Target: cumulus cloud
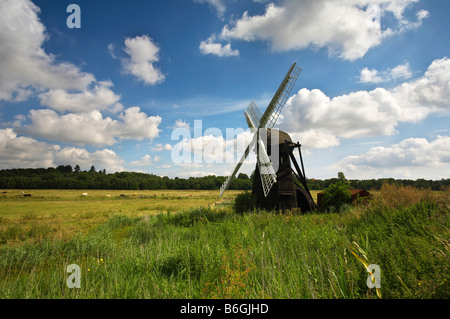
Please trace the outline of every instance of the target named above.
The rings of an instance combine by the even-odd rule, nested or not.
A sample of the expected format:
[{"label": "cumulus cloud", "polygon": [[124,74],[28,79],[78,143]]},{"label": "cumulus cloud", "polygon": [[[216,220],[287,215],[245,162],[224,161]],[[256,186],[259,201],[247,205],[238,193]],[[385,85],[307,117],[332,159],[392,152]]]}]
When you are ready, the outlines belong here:
[{"label": "cumulus cloud", "polygon": [[423,76],[415,80],[403,83],[391,89],[377,88],[371,91],[359,91],[331,98],[319,89],[302,89],[287,102],[283,112],[284,116],[280,128],[299,138],[305,148],[318,148],[339,145],[339,138],[354,138],[391,135],[396,133],[397,125],[401,122],[417,122],[436,112],[448,112],[450,108],[450,61],[447,57],[433,61]]},{"label": "cumulus cloud", "polygon": [[408,79],[412,77],[412,71],[409,62],[405,62],[405,63],[397,66],[391,69],[386,69],[388,70],[380,72],[375,69],[371,69],[371,70],[366,67],[361,70],[359,82],[362,83],[377,83],[386,82],[399,79]]},{"label": "cumulus cloud", "polygon": [[0,4],[0,91],[0,100],[15,101],[23,101],[36,91],[48,89],[63,90],[75,89],[80,90],[86,89],[91,83],[95,81],[95,77],[91,74],[83,72],[77,67],[70,63],[57,61],[56,57],[44,51],[43,46],[48,37],[44,26],[37,17],[40,9],[29,0],[2,0]]},{"label": "cumulus cloud", "polygon": [[46,139],[73,143],[97,145],[112,145],[118,142],[118,140],[133,139],[137,140],[150,139],[157,137],[160,131],[158,127],[161,121],[160,116],[148,116],[137,107],[132,107],[127,109],[119,115],[119,120],[114,120],[109,117],[105,117],[97,110],[84,113],[72,113],[61,115],[50,109],[30,110],[28,117],[31,122],[19,129],[34,136]]},{"label": "cumulus cloud", "polygon": [[62,148],[58,145],[42,142],[30,137],[20,136],[11,128],[0,129],[0,168],[2,169],[22,167],[23,168],[40,168],[55,167],[59,165],[78,165],[86,169],[93,165],[99,168],[103,168],[110,172],[123,171],[123,160],[113,151],[109,149],[98,150],[94,152],[89,152],[85,149],[81,148],[69,147]]},{"label": "cumulus cloud", "polygon": [[[189,163],[193,162],[198,163],[205,161],[207,163],[231,163],[237,163],[237,156],[241,156],[253,136],[250,131],[238,130],[235,132],[228,134],[233,136],[227,139],[224,137],[219,129],[209,129],[204,132],[204,135],[196,137],[186,136],[182,136],[182,139],[172,147],[172,158],[175,162],[180,162]],[[178,161],[174,158],[179,158],[180,161]],[[172,139],[176,138],[172,135]]]},{"label": "cumulus cloud", "polygon": [[184,120],[180,119],[179,119],[175,121],[175,125],[173,127],[174,129],[179,128],[190,130],[190,123]]},{"label": "cumulus cloud", "polygon": [[122,60],[125,72],[134,76],[147,85],[154,85],[163,81],[164,81],[165,77],[158,68],[156,68],[153,64],[159,61],[158,55],[160,48],[155,44],[151,38],[146,35],[138,36],[134,38],[126,38],[124,50],[130,57]]},{"label": "cumulus cloud", "polygon": [[88,112],[95,109],[99,110],[103,110],[115,105],[120,100],[120,96],[114,93],[110,88],[113,84],[109,81],[101,81],[96,84],[92,90],[85,90],[79,93],[70,93],[63,89],[49,90],[48,92],[42,93],[39,96],[41,104],[49,107],[60,112],[64,112],[68,111],[73,112]]},{"label": "cumulus cloud", "polygon": [[427,178],[449,178],[445,173],[450,171],[450,137],[446,136],[439,136],[433,141],[429,141],[424,138],[409,138],[402,141],[389,147],[374,147],[364,154],[347,157],[335,164],[335,168],[345,172],[350,176],[360,176],[368,174],[375,174],[380,177],[387,176],[391,176],[397,172],[399,176],[404,175],[416,178],[427,176]]},{"label": "cumulus cloud", "polygon": [[16,102],[24,101],[37,93],[41,104],[61,112],[86,112],[96,109],[118,110],[117,103],[121,97],[110,90],[113,85],[110,81],[103,81],[97,82],[93,74],[83,72],[76,66],[70,63],[57,60],[52,54],[45,52],[43,47],[48,37],[45,27],[40,21],[38,16],[40,9],[28,0],[4,0],[0,4],[0,100]]},{"label": "cumulus cloud", "polygon": [[168,151],[172,149],[172,145],[167,143],[168,144],[158,144],[153,147],[149,148],[154,152],[160,152],[164,150]]},{"label": "cumulus cloud", "polygon": [[[408,21],[403,15],[406,7],[418,0],[348,0],[344,1],[330,0],[285,0],[278,5],[271,3],[267,6],[264,14],[251,16],[246,12],[238,19],[229,25],[224,26],[220,34],[221,39],[228,40],[259,41],[268,41],[273,51],[282,51],[303,49],[308,47],[319,48],[326,48],[330,54],[336,55],[345,60],[355,60],[364,56],[370,49],[379,45],[385,38],[404,31],[419,27],[424,19],[428,17],[428,12],[424,10],[417,12],[416,21]],[[381,18],[388,13],[392,13],[398,25],[395,29],[390,28],[382,29]]]},{"label": "cumulus cloud", "polygon": [[[221,176],[226,176],[230,174],[240,159],[253,136],[249,129],[245,131],[241,129],[235,130],[230,130],[224,137],[219,130],[207,129],[202,136],[194,137],[186,136],[173,145],[171,155],[173,166],[164,168],[172,168],[163,174],[181,177],[196,177],[212,175]],[[251,151],[241,167],[239,171],[249,174],[255,169],[256,161],[256,155],[254,151]],[[177,137],[172,136],[172,140]]]},{"label": "cumulus cloud", "polygon": [[405,63],[397,66],[391,70],[389,71],[391,76],[394,80],[400,78],[408,79],[409,78],[413,75],[412,74],[411,68],[409,62],[407,62]]},{"label": "cumulus cloud", "polygon": [[379,75],[377,70],[374,69],[370,70],[366,67],[361,70],[360,78],[360,82],[363,83],[379,83],[385,81],[385,79]]},{"label": "cumulus cloud", "polygon": [[141,111],[139,107],[130,107],[118,116],[122,121],[117,123],[117,136],[123,139],[132,139],[141,140],[145,138],[152,140],[159,136],[160,129],[158,128],[161,122],[162,118],[159,116],[147,116],[147,114]]},{"label": "cumulus cloud", "polygon": [[148,166],[153,164],[153,161],[150,155],[146,154],[139,160],[131,162],[130,165],[135,166]]},{"label": "cumulus cloud", "polygon": [[113,150],[108,149],[98,150],[93,152],[89,152],[85,149],[81,148],[70,147],[66,147],[57,152],[54,155],[54,159],[55,165],[67,165],[67,163],[71,163],[72,166],[76,165],[80,165],[81,169],[88,169],[93,165],[98,168],[104,169],[109,172],[120,172],[125,170],[123,166],[124,160],[119,157]]},{"label": "cumulus cloud", "polygon": [[207,55],[205,54],[210,54],[222,57],[239,56],[239,51],[237,50],[232,50],[230,44],[223,45],[220,43],[215,42],[216,40],[216,36],[212,36],[206,40],[201,42],[199,48],[202,54]]}]

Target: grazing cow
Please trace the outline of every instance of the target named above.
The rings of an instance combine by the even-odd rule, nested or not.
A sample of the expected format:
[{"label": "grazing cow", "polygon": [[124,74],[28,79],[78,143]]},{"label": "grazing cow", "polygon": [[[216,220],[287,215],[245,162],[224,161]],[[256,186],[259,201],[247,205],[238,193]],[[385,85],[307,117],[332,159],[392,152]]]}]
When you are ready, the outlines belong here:
[{"label": "grazing cow", "polygon": [[7,192],[8,191],[3,191],[3,194],[6,194]]},{"label": "grazing cow", "polygon": [[89,194],[87,193],[82,193],[82,196],[87,196]]},{"label": "grazing cow", "polygon": [[31,197],[31,194],[23,194],[24,197]]}]

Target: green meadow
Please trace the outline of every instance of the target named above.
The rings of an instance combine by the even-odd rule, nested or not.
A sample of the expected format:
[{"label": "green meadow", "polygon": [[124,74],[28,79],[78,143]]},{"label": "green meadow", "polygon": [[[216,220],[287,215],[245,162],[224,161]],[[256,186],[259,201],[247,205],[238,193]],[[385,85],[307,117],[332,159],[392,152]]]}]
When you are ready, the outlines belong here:
[{"label": "green meadow", "polygon": [[[449,298],[449,261],[450,237],[449,227],[450,195],[448,191],[433,192],[406,187],[384,185],[367,205],[348,206],[340,213],[318,212],[302,214],[297,211],[280,212],[258,211],[236,214],[233,209],[233,201],[239,191],[229,191],[219,200],[217,191],[120,191],[98,190],[28,190],[32,197],[22,197],[18,190],[2,190],[0,198],[0,298],[231,298],[346,299]],[[367,264],[379,265],[381,289],[367,288]],[[80,288],[69,288],[67,266],[72,264],[80,265],[81,273]]]}]

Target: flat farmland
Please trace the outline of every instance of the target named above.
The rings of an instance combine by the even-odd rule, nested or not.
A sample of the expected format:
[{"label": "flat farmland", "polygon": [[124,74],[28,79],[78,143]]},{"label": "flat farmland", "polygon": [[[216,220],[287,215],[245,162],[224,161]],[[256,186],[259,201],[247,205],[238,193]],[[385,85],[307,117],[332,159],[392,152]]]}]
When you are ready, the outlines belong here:
[{"label": "flat farmland", "polygon": [[[53,238],[67,239],[79,232],[83,233],[104,222],[109,218],[115,215],[126,215],[130,217],[144,216],[201,207],[221,207],[232,204],[234,197],[243,191],[228,191],[223,197],[219,199],[219,191],[203,190],[145,190],[141,191],[125,190],[14,190],[1,189],[0,194],[0,233],[4,233],[2,243],[16,243],[33,240],[33,236],[40,240],[42,236]],[[23,193],[32,195],[24,198]]]}]

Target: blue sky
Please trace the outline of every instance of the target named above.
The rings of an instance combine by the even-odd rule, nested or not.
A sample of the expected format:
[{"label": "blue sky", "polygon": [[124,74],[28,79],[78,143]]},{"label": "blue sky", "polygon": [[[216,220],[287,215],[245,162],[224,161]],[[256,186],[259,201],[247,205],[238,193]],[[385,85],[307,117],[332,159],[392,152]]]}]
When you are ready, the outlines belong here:
[{"label": "blue sky", "polygon": [[[418,178],[437,179],[450,178],[450,23],[447,18],[450,6],[446,0],[286,0],[276,1],[254,0],[88,1],[0,0],[0,169],[23,167],[47,167],[68,164],[86,169],[93,165],[110,173],[123,170],[144,172],[175,177],[228,175],[235,163],[223,162],[223,155],[229,155],[237,161],[240,156],[239,149],[233,151],[233,143],[250,139],[243,112],[252,99],[263,111],[292,63],[296,62],[303,69],[277,125],[302,144],[307,178],[331,178],[341,171],[349,178]],[[77,4],[80,9],[81,28],[68,28],[68,4]],[[180,150],[203,156],[200,162],[178,162],[174,160]],[[242,169],[249,174],[255,166],[250,158]],[[223,145],[225,152],[211,152],[211,145]],[[182,128],[191,136],[171,136]],[[226,129],[241,129],[235,135],[227,136]]]}]

